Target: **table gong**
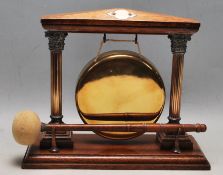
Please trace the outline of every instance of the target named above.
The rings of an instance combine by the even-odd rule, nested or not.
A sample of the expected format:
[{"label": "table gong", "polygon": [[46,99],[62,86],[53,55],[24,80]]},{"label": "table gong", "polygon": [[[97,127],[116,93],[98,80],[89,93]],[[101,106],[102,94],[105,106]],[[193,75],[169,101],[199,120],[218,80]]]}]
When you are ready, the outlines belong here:
[{"label": "table gong", "polygon": [[[191,36],[199,30],[200,23],[193,19],[172,16],[128,9],[108,9],[103,10],[74,13],[54,14],[41,17],[42,26],[46,30],[45,35],[49,40],[49,48],[51,56],[51,120],[48,125],[42,123],[40,128],[40,120],[34,117],[38,124],[35,129],[42,132],[41,138],[37,140],[35,144],[27,144],[29,145],[22,163],[22,168],[40,169],[44,168],[53,169],[73,168],[78,169],[150,169],[191,170],[210,170],[210,165],[195,139],[188,132],[206,132],[206,125],[202,124],[180,124],[181,117],[180,113],[184,56],[187,46],[187,41],[191,40]],[[154,117],[149,110],[144,114],[131,114],[127,112],[122,115],[114,114],[98,115],[94,113],[96,102],[91,103],[91,108],[86,107],[87,102],[81,99],[90,94],[98,93],[90,90],[84,91],[84,88],[91,87],[92,82],[98,82],[98,86],[102,84],[102,90],[106,78],[96,77],[97,73],[91,71],[97,70],[98,62],[93,62],[87,72],[89,76],[85,79],[81,79],[76,91],[76,101],[79,113],[85,124],[65,124],[62,120],[62,53],[68,33],[95,33],[104,34],[103,42],[105,43],[108,39],[108,34],[134,34],[136,37],[134,41],[137,45],[137,34],[152,35],[167,35],[171,42],[171,50],[173,55],[172,64],[171,89],[170,94],[168,122],[164,124],[155,123],[159,118],[153,118],[153,122],[144,121],[143,118],[150,117]],[[114,78],[121,78],[126,83],[132,81],[132,76],[137,84],[133,87],[139,87],[140,84],[153,83],[154,87],[160,87],[155,96],[154,92],[149,95],[148,98],[162,99],[161,103],[156,103],[156,108],[153,109],[158,117],[161,113],[163,108],[165,95],[164,85],[158,73],[149,71],[150,79],[146,79],[144,74],[139,73],[145,64],[151,70],[157,70],[150,63],[141,61],[139,65],[137,59],[145,59],[137,53],[118,51],[119,57],[118,59],[113,60],[114,52],[105,53],[108,61],[104,64],[103,69],[98,69],[105,77],[106,72],[110,65],[109,61],[114,60],[117,68],[123,67],[119,72],[120,76],[109,76],[109,81],[115,82]],[[133,119],[140,122],[104,122],[100,123],[88,122],[102,117],[114,119],[118,121]],[[133,76],[125,67],[126,62],[122,60],[120,55],[128,56],[132,62],[130,67],[137,76]],[[72,132],[75,131],[93,131],[96,133],[86,134]],[[155,106],[155,101],[145,99],[150,103]],[[106,58],[103,60],[101,64],[105,63]],[[110,110],[110,105],[105,106]],[[88,116],[85,111],[90,111]],[[106,104],[101,101],[102,106]],[[147,98],[143,94],[143,99]]]}]

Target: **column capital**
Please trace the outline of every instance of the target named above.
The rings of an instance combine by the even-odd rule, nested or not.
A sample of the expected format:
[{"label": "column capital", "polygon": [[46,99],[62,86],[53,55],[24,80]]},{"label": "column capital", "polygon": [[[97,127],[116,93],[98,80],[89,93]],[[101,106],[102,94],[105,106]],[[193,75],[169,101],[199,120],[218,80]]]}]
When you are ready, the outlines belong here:
[{"label": "column capital", "polygon": [[171,49],[172,53],[185,53],[187,48],[187,41],[190,41],[191,39],[191,35],[185,34],[171,34],[173,35],[168,35],[168,37],[171,41]]},{"label": "column capital", "polygon": [[67,32],[50,31],[46,31],[45,33],[45,37],[48,37],[49,41],[49,50],[52,51],[56,52],[60,51],[64,49],[65,42],[64,42],[67,35],[68,35]]}]

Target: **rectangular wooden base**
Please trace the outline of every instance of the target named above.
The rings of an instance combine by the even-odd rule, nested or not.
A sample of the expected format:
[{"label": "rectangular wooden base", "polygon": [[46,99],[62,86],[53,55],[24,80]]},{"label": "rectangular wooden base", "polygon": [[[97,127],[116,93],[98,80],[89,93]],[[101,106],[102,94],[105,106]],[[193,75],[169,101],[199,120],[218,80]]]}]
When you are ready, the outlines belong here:
[{"label": "rectangular wooden base", "polygon": [[72,149],[61,149],[59,153],[52,153],[45,149],[39,149],[39,146],[29,146],[26,153],[22,164],[22,168],[37,169],[60,169],[64,168],[87,169],[120,169],[143,170],[148,169],[167,170],[210,170],[210,165],[208,161],[192,136],[189,136],[194,146],[194,150],[185,150],[180,154],[176,154],[169,150],[160,150],[160,144],[156,140],[156,135],[149,135],[145,134],[137,138],[130,140],[120,141],[108,140],[100,137],[94,134],[74,134],[73,137],[74,144]]}]

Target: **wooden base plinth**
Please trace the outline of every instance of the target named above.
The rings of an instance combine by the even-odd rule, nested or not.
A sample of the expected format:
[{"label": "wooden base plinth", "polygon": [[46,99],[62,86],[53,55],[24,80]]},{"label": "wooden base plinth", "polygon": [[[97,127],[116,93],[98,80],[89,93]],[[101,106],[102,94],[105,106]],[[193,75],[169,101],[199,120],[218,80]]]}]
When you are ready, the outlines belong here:
[{"label": "wooden base plinth", "polygon": [[[68,131],[67,132],[65,131],[66,132],[61,132],[56,134],[57,136],[56,143],[57,141],[57,146],[60,148],[68,148],[72,149],[73,147],[72,132]],[[44,132],[42,136],[42,138],[39,145],[40,149],[50,149],[51,147],[52,138],[51,133]]]},{"label": "wooden base plinth", "polygon": [[209,170],[211,166],[192,136],[189,136],[193,144],[194,150],[183,150],[181,154],[176,154],[169,150],[160,150],[160,145],[157,141],[155,135],[149,135],[145,134],[135,139],[124,141],[114,141],[105,139],[93,134],[76,134],[72,136],[74,142],[73,149],[64,148],[66,149],[61,149],[59,153],[52,153],[45,149],[39,149],[39,146],[29,146],[22,163],[22,168],[37,169],[60,169],[64,168],[87,169],[130,169],[135,170],[153,169],[162,170],[166,169],[173,170]]}]

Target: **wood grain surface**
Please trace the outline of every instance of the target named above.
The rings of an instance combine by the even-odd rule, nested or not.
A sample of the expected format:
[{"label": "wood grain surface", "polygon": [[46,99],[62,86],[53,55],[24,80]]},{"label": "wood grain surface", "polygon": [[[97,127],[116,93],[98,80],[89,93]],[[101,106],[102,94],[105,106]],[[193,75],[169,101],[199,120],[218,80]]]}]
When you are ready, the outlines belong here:
[{"label": "wood grain surface", "polygon": [[94,134],[75,134],[73,137],[74,144],[73,149],[61,149],[59,153],[52,153],[48,151],[48,149],[41,150],[38,146],[29,146],[23,161],[22,168],[29,168],[33,169],[37,168],[52,169],[68,168],[83,169],[173,169],[178,170],[183,169],[187,170],[191,169],[196,170],[206,170],[210,169],[210,165],[194,139],[191,135],[190,138],[194,145],[194,149],[191,151],[184,151],[180,154],[173,153],[171,150],[160,150],[160,145],[157,143],[155,135],[143,135],[133,140],[117,141],[113,141],[102,138]]},{"label": "wood grain surface", "polygon": [[171,34],[175,33],[192,34],[198,31],[200,25],[199,21],[192,19],[173,16],[163,14],[147,12],[128,9],[124,9],[126,10],[135,15],[135,16],[130,18],[124,19],[117,19],[116,17],[108,15],[109,12],[113,12],[119,9],[106,9],[104,10],[91,11],[57,14],[53,14],[44,16],[41,18],[41,22],[44,29],[48,30],[57,31],[79,32],[96,33],[130,33],[153,34]]}]

